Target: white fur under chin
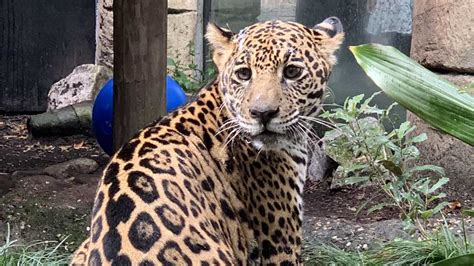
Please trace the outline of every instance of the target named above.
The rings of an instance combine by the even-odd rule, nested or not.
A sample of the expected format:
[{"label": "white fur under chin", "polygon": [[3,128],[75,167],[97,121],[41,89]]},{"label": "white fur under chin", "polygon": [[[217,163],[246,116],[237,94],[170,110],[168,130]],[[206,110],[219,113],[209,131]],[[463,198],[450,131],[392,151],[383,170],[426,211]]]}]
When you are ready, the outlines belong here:
[{"label": "white fur under chin", "polygon": [[258,150],[262,150],[264,147],[265,146],[263,142],[259,140],[254,140],[251,142],[254,147]]},{"label": "white fur under chin", "polygon": [[251,140],[251,143],[254,148],[258,151],[278,151],[285,150],[295,145],[291,141],[281,137],[280,137],[278,138],[277,138],[273,141],[269,142],[265,142],[260,139],[255,139]]}]

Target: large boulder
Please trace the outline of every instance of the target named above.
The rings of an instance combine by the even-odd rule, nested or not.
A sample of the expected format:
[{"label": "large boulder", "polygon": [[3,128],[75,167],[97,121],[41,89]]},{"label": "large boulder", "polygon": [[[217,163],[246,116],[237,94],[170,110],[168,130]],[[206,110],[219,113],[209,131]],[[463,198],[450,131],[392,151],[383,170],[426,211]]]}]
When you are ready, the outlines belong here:
[{"label": "large boulder", "polygon": [[[451,1],[445,0],[418,0],[414,2],[413,19],[413,32],[411,52],[411,57],[426,67],[434,71],[441,70],[450,74],[441,75],[460,87],[474,82],[474,75],[461,75],[474,72],[474,52],[473,48],[474,38],[474,13],[468,11],[474,9],[474,0],[468,0]],[[407,112],[407,119],[418,128],[411,134],[427,133],[428,140],[417,145],[420,151],[421,157],[418,163],[439,165],[445,168],[447,176],[451,179],[448,185],[455,194],[470,197],[474,191],[474,147],[460,141],[431,127],[411,112]]]},{"label": "large boulder", "polygon": [[311,153],[309,157],[309,162],[307,170],[307,180],[310,180],[314,182],[318,182],[323,180],[323,179],[328,177],[332,177],[333,173],[338,167],[338,163],[336,162],[328,156],[324,148],[324,145],[321,146],[316,143],[312,145]]},{"label": "large boulder", "polygon": [[55,110],[81,102],[93,100],[100,89],[113,75],[112,71],[107,67],[91,64],[84,64],[86,65],[81,65],[75,68],[72,73],[65,78],[53,84],[48,94],[48,111]]},{"label": "large boulder", "polygon": [[456,1],[448,0],[418,0],[414,1],[413,14],[413,25],[411,57],[426,67],[436,70],[452,71],[466,73],[474,73],[474,48],[473,50],[474,36],[474,4],[474,0],[460,0]]}]

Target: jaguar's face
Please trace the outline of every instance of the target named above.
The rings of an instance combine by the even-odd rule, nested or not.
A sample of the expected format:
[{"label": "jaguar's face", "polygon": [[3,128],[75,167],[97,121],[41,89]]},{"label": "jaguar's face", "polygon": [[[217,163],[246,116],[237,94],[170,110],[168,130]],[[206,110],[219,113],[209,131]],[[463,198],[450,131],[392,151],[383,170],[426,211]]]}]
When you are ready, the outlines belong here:
[{"label": "jaguar's face", "polygon": [[292,22],[271,21],[252,25],[242,30],[236,35],[213,25],[209,26],[207,36],[214,48],[214,60],[219,70],[219,82],[225,105],[231,117],[231,121],[226,125],[237,134],[243,134],[257,149],[267,149],[280,148],[291,141],[306,137],[307,132],[311,126],[311,117],[316,115],[320,108],[325,88],[332,66],[335,62],[334,52],[338,49],[343,39],[342,27],[339,19],[333,17],[327,19],[313,28],[308,28],[300,24]]}]

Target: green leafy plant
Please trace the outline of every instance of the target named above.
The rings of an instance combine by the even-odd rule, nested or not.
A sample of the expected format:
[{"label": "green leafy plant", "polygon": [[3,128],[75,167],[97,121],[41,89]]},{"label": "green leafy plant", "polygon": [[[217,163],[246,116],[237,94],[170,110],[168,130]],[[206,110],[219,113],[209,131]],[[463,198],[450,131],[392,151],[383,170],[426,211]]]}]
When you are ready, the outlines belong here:
[{"label": "green leafy plant", "polygon": [[468,94],[463,92],[472,90],[472,84],[460,89],[417,63],[393,47],[376,44],[366,44],[350,48],[358,63],[366,73],[384,93],[391,97],[398,103],[412,112],[429,124],[471,145],[474,145],[474,98]]},{"label": "green leafy plant", "polygon": [[[187,64],[183,63],[179,60],[171,58],[167,58],[167,69],[168,73],[172,75],[173,79],[187,92],[191,93],[197,91],[217,74],[217,71],[214,65],[212,63],[205,72],[199,69],[198,65],[193,62]],[[194,46],[191,42],[187,47],[189,48],[187,56],[194,58],[195,54],[194,50]]]},{"label": "green leafy plant", "polygon": [[[424,221],[431,216],[440,212],[447,203],[441,200],[446,194],[438,192],[448,181],[442,168],[430,165],[414,166],[411,162],[418,157],[419,152],[415,145],[428,137],[424,134],[413,136],[409,134],[414,128],[407,121],[389,131],[384,126],[384,121],[392,124],[389,113],[393,105],[385,110],[370,105],[371,97],[363,102],[363,94],[346,100],[344,106],[322,114],[336,124],[335,128],[326,134],[328,154],[341,164],[339,172],[346,184],[375,184],[387,195],[390,201],[376,204],[370,208],[369,212],[393,205],[401,210],[402,217],[409,228],[417,228],[423,237],[421,241],[413,240],[395,240],[374,250],[358,252],[349,252],[330,245],[318,243],[305,248],[304,253],[306,265],[336,264],[341,265],[421,265],[433,263],[433,265],[474,265],[474,248],[467,235],[463,216],[474,216],[474,210],[463,210],[461,218],[462,236],[454,235],[446,223],[436,232],[425,230]],[[431,125],[469,144],[474,146],[474,98],[465,92],[472,92],[472,84],[459,88],[440,78],[435,74],[424,68],[394,48],[376,44],[369,44],[350,48],[357,61],[372,80],[388,95]],[[369,115],[375,118],[365,118]]]},{"label": "green leafy plant", "polygon": [[[426,133],[412,137],[409,133],[415,129],[409,122],[404,122],[397,128],[389,115],[393,105],[385,109],[381,109],[371,104],[372,100],[378,93],[364,100],[364,95],[359,95],[346,99],[343,106],[324,112],[321,117],[331,120],[335,128],[325,133],[326,153],[341,165],[336,174],[340,176],[346,185],[359,184],[372,184],[376,186],[387,196],[389,200],[370,206],[368,213],[390,206],[398,208],[401,212],[404,224],[406,229],[418,229],[420,233],[425,234],[424,222],[438,212],[439,213],[448,203],[440,200],[447,195],[438,191],[450,180],[445,176],[443,168],[432,165],[419,165],[413,166],[413,162],[419,158],[419,152],[415,144],[427,139]],[[387,130],[383,124],[390,123],[392,130]],[[373,200],[369,199],[367,203]]]},{"label": "green leafy plant", "polygon": [[474,264],[474,253],[470,253],[472,254],[467,254],[443,260],[432,264],[432,266],[450,266],[454,265],[461,266],[470,266]]}]

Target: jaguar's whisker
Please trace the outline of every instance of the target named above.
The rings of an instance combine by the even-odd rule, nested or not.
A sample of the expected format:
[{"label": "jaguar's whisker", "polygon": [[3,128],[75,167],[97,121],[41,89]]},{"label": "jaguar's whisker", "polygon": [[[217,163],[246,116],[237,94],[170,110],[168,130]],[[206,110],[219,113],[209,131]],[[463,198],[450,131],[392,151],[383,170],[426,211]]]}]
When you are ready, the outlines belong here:
[{"label": "jaguar's whisker", "polygon": [[302,115],[298,116],[302,119],[310,121],[324,126],[328,127],[332,129],[338,130],[338,128],[334,125],[328,122],[321,119],[318,119],[313,117],[301,116]]}]

